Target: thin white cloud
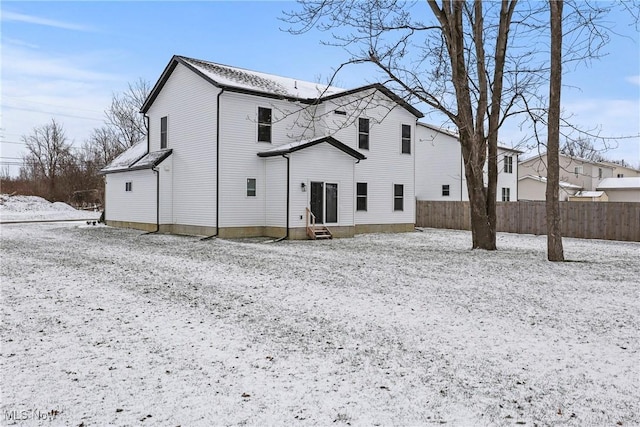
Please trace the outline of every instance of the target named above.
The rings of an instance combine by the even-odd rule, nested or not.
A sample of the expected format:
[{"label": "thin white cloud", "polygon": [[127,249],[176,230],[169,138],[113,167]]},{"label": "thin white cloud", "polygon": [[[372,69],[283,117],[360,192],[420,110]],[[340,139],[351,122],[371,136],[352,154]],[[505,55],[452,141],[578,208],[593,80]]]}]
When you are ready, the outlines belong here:
[{"label": "thin white cloud", "polygon": [[13,22],[18,22],[51,27],[69,30],[88,32],[95,31],[95,29],[89,26],[85,25],[66,22],[45,18],[7,11],[2,11],[2,21]]},{"label": "thin white cloud", "polygon": [[630,83],[635,85],[640,86],[640,75],[635,75],[633,76],[627,76],[625,80]]}]

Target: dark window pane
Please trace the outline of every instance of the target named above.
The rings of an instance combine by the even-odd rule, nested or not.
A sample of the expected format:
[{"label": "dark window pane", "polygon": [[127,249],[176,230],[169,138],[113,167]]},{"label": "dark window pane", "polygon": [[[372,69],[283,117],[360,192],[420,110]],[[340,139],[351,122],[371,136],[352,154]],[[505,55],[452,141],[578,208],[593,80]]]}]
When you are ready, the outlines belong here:
[{"label": "dark window pane", "polygon": [[165,116],[161,118],[160,141],[160,148],[163,149],[167,148],[167,117]]},{"label": "dark window pane", "polygon": [[394,211],[403,211],[403,185],[394,184]]},{"label": "dark window pane", "polygon": [[265,125],[259,124],[258,127],[258,141],[261,142],[271,142],[271,126],[269,125]]},{"label": "dark window pane", "polygon": [[450,194],[450,186],[448,185],[443,185],[442,188],[442,196],[449,196]]},{"label": "dark window pane", "polygon": [[338,223],[338,184],[332,184],[328,183],[325,185],[326,193],[326,201],[325,199],[326,207],[326,223]]},{"label": "dark window pane", "polygon": [[402,138],[411,138],[411,129],[410,125],[402,125]]},{"label": "dark window pane", "polygon": [[247,196],[256,196],[256,179],[252,178],[248,178],[247,181]]},{"label": "dark window pane", "polygon": [[369,149],[369,119],[363,118],[359,118],[358,133],[359,131],[358,147],[361,149]]},{"label": "dark window pane", "polygon": [[271,109],[259,107],[258,112],[258,119],[259,123],[264,124],[271,124]]},{"label": "dark window pane", "polygon": [[367,211],[367,183],[357,183],[357,187],[356,210],[358,211]]}]

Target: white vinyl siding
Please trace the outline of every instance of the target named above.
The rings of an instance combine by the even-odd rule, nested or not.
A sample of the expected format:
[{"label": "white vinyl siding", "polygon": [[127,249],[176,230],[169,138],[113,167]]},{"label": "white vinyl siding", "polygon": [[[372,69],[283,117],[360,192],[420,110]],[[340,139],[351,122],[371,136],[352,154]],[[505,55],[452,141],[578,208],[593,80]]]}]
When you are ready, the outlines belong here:
[{"label": "white vinyl siding", "polygon": [[[156,179],[155,174],[151,169],[145,170],[106,174],[106,183],[105,218],[110,221],[117,221],[143,223],[156,223]],[[131,191],[126,191],[127,183],[131,183]]]},{"label": "white vinyl siding", "polygon": [[[173,167],[172,178],[173,195],[171,212],[173,216],[171,223],[184,225],[207,226],[215,226],[216,176],[216,97],[219,90],[179,63],[169,78],[148,112],[152,123],[157,123],[157,133],[150,132],[150,151],[160,151],[160,118],[166,116],[171,117],[169,128]],[[155,206],[152,213],[155,217]]]}]

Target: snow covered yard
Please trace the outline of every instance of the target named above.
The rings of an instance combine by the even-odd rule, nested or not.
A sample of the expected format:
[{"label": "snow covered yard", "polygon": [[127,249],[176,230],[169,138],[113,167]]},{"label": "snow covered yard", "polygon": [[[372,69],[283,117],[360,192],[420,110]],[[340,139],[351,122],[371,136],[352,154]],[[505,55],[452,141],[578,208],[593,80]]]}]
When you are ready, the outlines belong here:
[{"label": "snow covered yard", "polygon": [[565,255],[576,262],[557,264],[545,262],[546,237],[499,234],[498,252],[471,251],[468,232],[429,229],[415,233],[365,236],[322,242],[300,241],[271,244],[161,235],[80,224],[3,224],[1,231],[2,323],[1,327],[2,423],[12,425],[11,415],[27,419],[16,424],[79,425],[425,425],[640,425],[640,354],[639,243],[565,239]]}]

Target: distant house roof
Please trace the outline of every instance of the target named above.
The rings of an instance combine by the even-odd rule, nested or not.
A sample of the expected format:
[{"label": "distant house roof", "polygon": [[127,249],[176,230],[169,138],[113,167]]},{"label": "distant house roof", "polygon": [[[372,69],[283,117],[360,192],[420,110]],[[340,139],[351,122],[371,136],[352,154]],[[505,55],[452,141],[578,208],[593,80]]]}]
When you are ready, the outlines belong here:
[{"label": "distant house roof", "polygon": [[[611,163],[600,162],[587,159],[575,156],[572,156],[561,152],[558,156],[567,158],[584,163],[588,163],[613,169],[614,165],[613,167]],[[547,151],[538,154],[525,159],[519,162],[524,163],[529,162],[533,160],[541,158],[547,155]]]},{"label": "distant house roof", "polygon": [[409,111],[417,117],[423,117],[422,113],[383,85],[378,83],[347,90],[341,88],[254,71],[176,55],[172,58],[141,108],[141,113],[146,113],[158,95],[162,88],[177,65],[182,64],[215,86],[231,91],[252,94],[271,98],[294,100],[309,104],[322,102],[334,98],[372,89],[378,90]]},{"label": "distant house roof", "polygon": [[[546,185],[547,179],[546,177],[529,175],[526,175],[522,177],[517,180],[520,181],[527,179],[530,179],[545,183]],[[568,188],[575,189],[579,189],[583,188],[581,186],[572,184],[568,182],[562,181],[560,181],[559,184],[560,187],[570,189]]]},{"label": "distant house roof", "polygon": [[640,190],[640,177],[625,177],[621,178],[606,178],[601,181],[597,186],[597,190],[609,190],[613,189],[636,190]]},{"label": "distant house roof", "polygon": [[147,154],[147,147],[146,140],[142,140],[135,144],[113,160],[112,162],[100,171],[100,174],[107,174],[119,172],[132,171],[137,170],[150,169],[158,165],[172,153],[172,149],[166,149],[153,152]]},{"label": "distant house roof", "polygon": [[606,192],[602,191],[579,191],[573,196],[571,197],[577,197],[594,198],[598,198],[602,196]]},{"label": "distant house roof", "polygon": [[[417,125],[427,128],[434,131],[454,138],[459,140],[459,134],[453,129],[445,128],[430,124],[418,121]],[[513,148],[498,144],[498,148],[502,150],[507,151],[513,152],[519,154],[524,152]]]},{"label": "distant house roof", "polygon": [[307,140],[298,141],[278,146],[256,154],[260,157],[270,157],[279,156],[297,151],[322,143],[327,143],[355,158],[359,160],[363,160],[367,157],[357,151],[334,138],[330,136],[323,137]]}]

